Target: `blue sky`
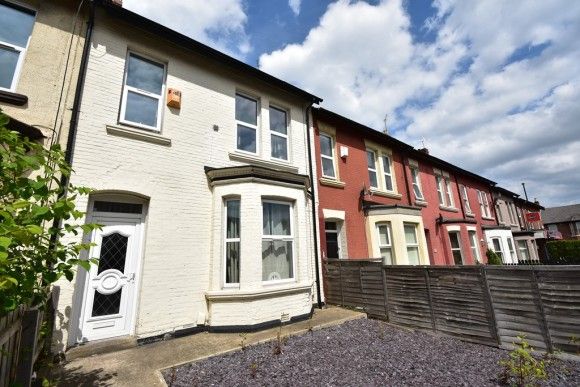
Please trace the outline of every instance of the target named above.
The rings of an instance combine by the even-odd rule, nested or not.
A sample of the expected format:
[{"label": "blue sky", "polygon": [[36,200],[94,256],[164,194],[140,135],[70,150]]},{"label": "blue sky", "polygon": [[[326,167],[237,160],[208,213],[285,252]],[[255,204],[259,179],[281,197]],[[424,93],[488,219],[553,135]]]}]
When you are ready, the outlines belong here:
[{"label": "blue sky", "polygon": [[418,148],[423,141],[433,154],[496,181],[506,188],[522,194],[521,182],[525,180],[530,198],[536,197],[546,206],[561,205],[580,202],[580,80],[580,3],[566,0],[528,1],[489,0],[477,2],[453,0],[379,0],[371,1],[341,0],[192,0],[175,3],[171,8],[156,0],[124,0],[125,7],[168,26],[324,98],[323,106],[374,128],[382,129],[385,115],[392,135]]}]

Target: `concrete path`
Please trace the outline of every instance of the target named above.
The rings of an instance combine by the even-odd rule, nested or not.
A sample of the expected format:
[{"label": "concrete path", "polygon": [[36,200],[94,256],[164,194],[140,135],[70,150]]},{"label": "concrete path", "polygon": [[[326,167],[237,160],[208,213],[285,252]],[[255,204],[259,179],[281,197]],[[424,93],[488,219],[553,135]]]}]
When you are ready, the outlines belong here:
[{"label": "concrete path", "polygon": [[[87,346],[81,350],[71,350],[70,354],[73,359],[66,362],[58,369],[54,373],[52,380],[58,381],[59,386],[165,386],[160,374],[160,370],[176,365],[186,363],[207,357],[240,349],[242,338],[241,334],[229,333],[212,333],[204,332],[189,336],[168,340],[103,354],[85,356],[91,347]],[[282,327],[282,336],[303,334],[309,331],[340,324],[349,320],[367,317],[364,313],[357,312],[336,307],[330,307],[320,310],[315,310],[312,319],[291,324]],[[275,339],[280,328],[270,329],[245,335],[245,345],[251,345]]]}]

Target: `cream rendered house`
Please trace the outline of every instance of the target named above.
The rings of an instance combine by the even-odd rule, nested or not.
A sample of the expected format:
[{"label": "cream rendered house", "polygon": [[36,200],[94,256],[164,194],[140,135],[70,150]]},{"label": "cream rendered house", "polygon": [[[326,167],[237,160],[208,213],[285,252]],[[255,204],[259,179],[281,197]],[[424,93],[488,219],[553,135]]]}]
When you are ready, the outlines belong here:
[{"label": "cream rendered house", "polygon": [[97,244],[88,255],[101,260],[89,273],[80,270],[73,284],[62,281],[59,310],[65,317],[59,329],[62,334],[61,349],[81,342],[124,336],[142,338],[197,329],[223,330],[249,330],[308,317],[319,298],[311,178],[309,151],[310,129],[309,107],[321,99],[107,1],[97,2],[78,127],[74,141],[72,184],[95,188],[90,197],[77,203],[87,213],[85,221],[103,224],[103,229],[85,237]]}]

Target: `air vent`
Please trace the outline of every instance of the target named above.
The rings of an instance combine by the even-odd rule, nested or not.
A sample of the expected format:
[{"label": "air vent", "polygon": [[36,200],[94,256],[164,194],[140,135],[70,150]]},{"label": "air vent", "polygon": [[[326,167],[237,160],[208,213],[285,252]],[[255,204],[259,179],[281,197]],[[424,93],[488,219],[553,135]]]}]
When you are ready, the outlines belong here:
[{"label": "air vent", "polygon": [[290,321],[290,317],[289,313],[282,313],[280,319],[282,323],[284,323]]}]

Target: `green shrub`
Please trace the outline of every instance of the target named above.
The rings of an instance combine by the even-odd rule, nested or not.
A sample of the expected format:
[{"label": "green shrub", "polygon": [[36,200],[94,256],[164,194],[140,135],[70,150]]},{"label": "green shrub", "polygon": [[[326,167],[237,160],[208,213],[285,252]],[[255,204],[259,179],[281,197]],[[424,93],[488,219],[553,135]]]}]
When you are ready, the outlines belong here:
[{"label": "green shrub", "polygon": [[519,343],[513,343],[516,348],[509,353],[509,359],[499,361],[500,364],[503,368],[499,377],[501,384],[521,387],[528,386],[537,385],[540,380],[547,379],[546,364],[546,360],[538,360],[532,355],[533,349],[525,339],[524,335],[517,336]]},{"label": "green shrub", "polygon": [[547,248],[549,257],[545,263],[552,264],[580,264],[580,240],[562,240],[560,241],[550,241],[545,244]]},{"label": "green shrub", "polygon": [[[80,252],[89,248],[92,244],[73,242],[62,242],[67,235],[93,231],[97,225],[83,225],[77,224],[84,214],[74,208],[77,196],[90,193],[87,188],[61,185],[61,176],[70,176],[72,169],[65,161],[64,154],[57,144],[46,150],[42,145],[28,140],[17,133],[7,129],[8,118],[0,112],[0,317],[22,305],[35,306],[44,302],[51,284],[63,277],[71,281],[78,266],[88,270],[93,260],[79,260]],[[63,227],[54,226],[55,220]]]},{"label": "green shrub", "polygon": [[490,249],[489,248],[486,252],[486,255],[488,259],[488,264],[491,265],[502,265],[502,260],[498,254],[492,250]]}]

